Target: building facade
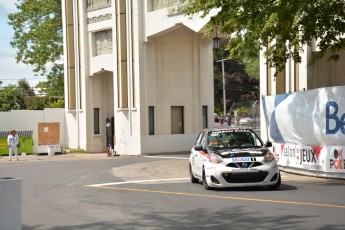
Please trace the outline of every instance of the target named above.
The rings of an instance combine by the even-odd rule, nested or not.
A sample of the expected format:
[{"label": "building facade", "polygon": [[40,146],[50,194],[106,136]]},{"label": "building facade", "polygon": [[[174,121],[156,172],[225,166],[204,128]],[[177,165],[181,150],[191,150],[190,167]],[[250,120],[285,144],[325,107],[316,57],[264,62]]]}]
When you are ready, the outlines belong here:
[{"label": "building facade", "polygon": [[147,153],[185,151],[191,148],[199,131],[213,123],[214,100],[213,91],[213,64],[211,40],[204,37],[204,29],[208,19],[195,18],[191,19],[184,13],[185,5],[176,0],[62,0],[63,12],[64,44],[66,117],[68,145],[71,148],[81,148],[89,152],[103,152],[109,143],[119,155],[135,155]]}]

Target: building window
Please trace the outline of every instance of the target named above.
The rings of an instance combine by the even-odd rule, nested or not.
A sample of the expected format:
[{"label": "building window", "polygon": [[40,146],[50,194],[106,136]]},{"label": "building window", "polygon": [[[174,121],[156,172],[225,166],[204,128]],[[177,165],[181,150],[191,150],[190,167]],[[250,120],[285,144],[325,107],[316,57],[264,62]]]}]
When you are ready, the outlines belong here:
[{"label": "building window", "polygon": [[285,87],[285,78],[286,78],[285,74],[285,70],[284,70],[280,72],[279,72],[276,78],[276,94],[284,94],[286,92],[285,89],[286,85]]},{"label": "building window", "polygon": [[100,134],[100,119],[99,112],[99,108],[94,108],[94,134]]},{"label": "building window", "polygon": [[154,106],[149,106],[149,135],[155,135],[154,128]]},{"label": "building window", "polygon": [[184,132],[184,117],[183,115],[184,111],[184,107],[182,106],[172,106],[171,109],[171,133],[174,134],[183,134]]},{"label": "building window", "polygon": [[208,118],[207,113],[208,107],[206,106],[202,106],[202,128],[204,129],[208,127],[208,122],[207,124]]}]

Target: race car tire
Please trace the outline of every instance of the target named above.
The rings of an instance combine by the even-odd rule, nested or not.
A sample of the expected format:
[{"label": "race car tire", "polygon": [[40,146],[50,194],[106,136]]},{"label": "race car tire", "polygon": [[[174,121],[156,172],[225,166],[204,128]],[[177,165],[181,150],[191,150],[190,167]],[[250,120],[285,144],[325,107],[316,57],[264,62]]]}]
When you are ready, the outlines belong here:
[{"label": "race car tire", "polygon": [[205,190],[211,190],[212,189],[208,184],[206,179],[206,175],[204,170],[203,169],[202,178],[202,183]]},{"label": "race car tire", "polygon": [[199,183],[199,180],[198,179],[194,177],[192,170],[192,167],[189,163],[189,167],[190,179],[191,183]]}]

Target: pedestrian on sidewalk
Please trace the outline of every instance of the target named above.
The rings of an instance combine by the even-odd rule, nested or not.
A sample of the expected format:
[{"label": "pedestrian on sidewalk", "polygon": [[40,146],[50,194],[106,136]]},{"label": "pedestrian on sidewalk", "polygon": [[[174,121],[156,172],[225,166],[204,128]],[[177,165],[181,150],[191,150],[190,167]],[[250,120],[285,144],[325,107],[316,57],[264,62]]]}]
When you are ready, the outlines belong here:
[{"label": "pedestrian on sidewalk", "polygon": [[9,161],[13,160],[12,159],[12,154],[14,153],[16,157],[17,161],[19,161],[18,154],[19,141],[19,137],[16,132],[15,130],[12,130],[10,134],[7,139],[7,143],[9,147]]}]

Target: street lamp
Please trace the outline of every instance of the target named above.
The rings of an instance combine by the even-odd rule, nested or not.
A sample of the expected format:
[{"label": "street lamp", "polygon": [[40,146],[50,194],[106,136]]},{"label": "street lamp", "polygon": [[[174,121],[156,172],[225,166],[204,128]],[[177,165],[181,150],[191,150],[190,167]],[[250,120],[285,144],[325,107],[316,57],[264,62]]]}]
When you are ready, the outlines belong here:
[{"label": "street lamp", "polygon": [[222,59],[220,60],[215,61],[217,62],[221,62],[222,64],[222,70],[223,86],[223,109],[224,113],[223,111],[224,116],[226,116],[226,86],[225,77],[224,62],[228,60],[229,59]]},{"label": "street lamp", "polygon": [[220,38],[217,36],[212,39],[213,41],[213,50],[219,50],[220,48]]},{"label": "street lamp", "polygon": [[213,50],[215,50],[215,51],[220,49],[220,43],[221,37],[220,39],[217,35],[217,27],[216,29],[216,37],[215,37],[212,39],[213,43]]}]

